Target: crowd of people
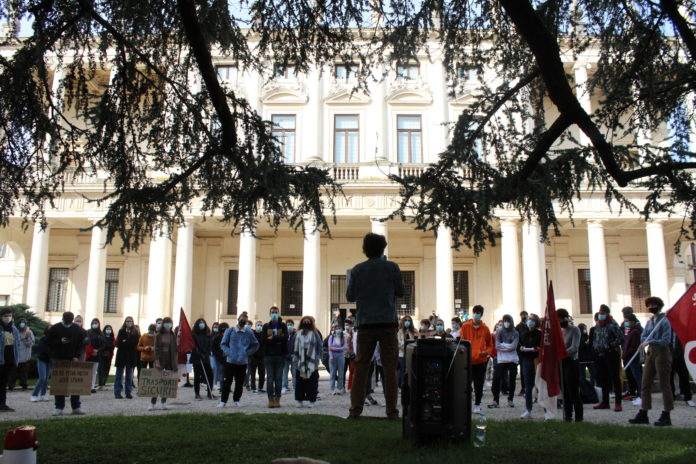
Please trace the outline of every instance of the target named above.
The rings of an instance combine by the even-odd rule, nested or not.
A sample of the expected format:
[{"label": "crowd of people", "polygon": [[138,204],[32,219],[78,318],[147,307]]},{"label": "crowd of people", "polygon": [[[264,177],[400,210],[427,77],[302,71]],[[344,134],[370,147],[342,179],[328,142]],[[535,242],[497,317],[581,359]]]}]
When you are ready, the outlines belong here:
[{"label": "crowd of people", "polygon": [[[423,338],[465,340],[470,343],[474,412],[480,412],[487,377],[493,398],[487,408],[501,408],[500,395],[507,396],[506,406],[515,407],[516,380],[519,370],[524,409],[520,419],[531,419],[536,393],[535,384],[544,320],[523,310],[518,325],[508,313],[490,329],[483,320],[484,309],[480,304],[472,307],[471,317],[462,311],[447,324],[434,313],[416,324],[408,314],[397,320],[395,300],[405,292],[399,266],[382,256],[387,244],[382,235],[366,234],[362,248],[368,260],[355,266],[349,274],[346,298],[357,303],[356,311],[348,315],[337,310],[332,317],[330,333],[323,337],[312,316],[283,320],[276,305],[269,309],[268,320],[251,321],[247,312],[241,312],[233,326],[225,322],[209,324],[201,317],[191,327],[192,349],[180,350],[182,334],[169,317],[157,319],[142,332],[132,317],[126,317],[118,331],[94,318],[85,329],[81,316],[65,311],[60,322],[47,327],[37,342],[25,319],[13,320],[11,308],[0,309],[0,397],[0,411],[14,411],[7,404],[6,390],[19,387],[28,391],[27,373],[33,346],[36,342],[38,380],[28,400],[46,401],[52,362],[58,360],[87,361],[95,364],[91,381],[92,394],[104,389],[113,364],[116,370],[113,391],[115,400],[132,399],[141,370],[154,368],[180,372],[179,380],[192,387],[195,400],[203,400],[201,386],[210,400],[216,392],[220,395],[219,408],[226,408],[231,392],[233,405],[241,407],[244,391],[268,395],[268,408],[280,408],[283,395],[292,390],[297,407],[314,407],[318,398],[319,369],[323,364],[329,373],[329,393],[336,396],[351,392],[349,418],[359,418],[365,404],[377,404],[372,394],[378,381],[382,380],[387,418],[398,418],[398,389],[403,387],[406,369],[405,344]],[[674,376],[679,378],[680,398],[695,407],[681,346],[663,312],[663,300],[650,296],[644,303],[652,315],[644,329],[630,307],[623,308],[621,322],[614,318],[608,305],[601,305],[589,330],[583,323],[576,326],[565,308],[556,311],[568,356],[559,364],[564,420],[584,421],[584,405],[600,392],[593,409],[610,409],[613,396],[614,411],[622,412],[622,401],[630,400],[641,408],[630,424],[648,424],[653,381],[657,375],[663,400],[663,410],[655,425],[670,425],[675,396]],[[82,415],[80,396],[70,396],[72,415]],[[65,396],[55,396],[55,415],[62,415],[65,408]],[[150,398],[148,410],[157,408],[157,398]],[[160,408],[167,409],[166,398],[160,398]],[[624,377],[629,388],[624,392]]]}]

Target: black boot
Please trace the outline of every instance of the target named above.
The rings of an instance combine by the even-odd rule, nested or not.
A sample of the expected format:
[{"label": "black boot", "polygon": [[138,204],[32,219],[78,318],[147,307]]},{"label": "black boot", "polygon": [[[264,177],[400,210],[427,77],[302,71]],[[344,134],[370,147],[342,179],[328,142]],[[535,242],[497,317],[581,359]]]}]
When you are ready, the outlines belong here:
[{"label": "black boot", "polygon": [[649,420],[648,415],[646,410],[640,409],[636,416],[632,419],[629,419],[629,423],[632,424],[649,424]]},{"label": "black boot", "polygon": [[670,412],[666,411],[662,411],[662,413],[659,419],[655,422],[654,423],[655,426],[670,426],[672,425],[670,416]]}]

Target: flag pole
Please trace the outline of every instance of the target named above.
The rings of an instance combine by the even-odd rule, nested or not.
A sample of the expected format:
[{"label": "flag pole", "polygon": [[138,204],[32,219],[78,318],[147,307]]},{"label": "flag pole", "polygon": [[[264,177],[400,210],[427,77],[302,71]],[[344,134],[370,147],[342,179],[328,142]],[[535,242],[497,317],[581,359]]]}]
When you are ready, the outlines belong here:
[{"label": "flag pole", "polygon": [[[665,315],[653,328],[653,329],[650,334],[645,341],[640,344],[643,345],[648,344],[651,340],[652,342],[653,335],[657,329],[663,322],[663,321],[667,319],[667,315],[665,313]],[[628,369],[629,367],[641,351],[643,348],[637,350],[627,363],[624,365],[624,369]]]}]

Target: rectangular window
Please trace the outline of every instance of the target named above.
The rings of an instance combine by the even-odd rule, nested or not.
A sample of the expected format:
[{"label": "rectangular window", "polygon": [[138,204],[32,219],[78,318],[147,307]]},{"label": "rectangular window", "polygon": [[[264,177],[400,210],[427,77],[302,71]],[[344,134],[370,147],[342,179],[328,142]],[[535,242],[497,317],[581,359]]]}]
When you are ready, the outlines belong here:
[{"label": "rectangular window", "polygon": [[591,292],[590,273],[590,269],[578,269],[578,282],[579,296],[580,314],[592,314],[591,301]]},{"label": "rectangular window", "polygon": [[222,83],[233,83],[237,81],[237,75],[238,77],[237,68],[235,65],[217,65],[216,69],[218,80]]},{"label": "rectangular window", "polygon": [[469,309],[469,292],[468,271],[454,271],[454,294],[455,312],[459,312],[461,310],[468,313]]},{"label": "rectangular window", "polygon": [[48,294],[46,312],[65,312],[65,303],[67,291],[69,268],[49,268],[49,275]]},{"label": "rectangular window", "polygon": [[396,71],[397,77],[404,79],[411,80],[416,80],[419,76],[420,68],[419,64],[415,63],[410,63],[406,64],[401,64],[397,65]]},{"label": "rectangular window", "polygon": [[277,144],[282,153],[284,162],[289,163],[294,162],[295,158],[296,121],[295,115],[272,115],[273,131],[273,135],[277,140]]},{"label": "rectangular window", "polygon": [[0,307],[8,306],[9,305],[10,297],[9,295],[0,295]]},{"label": "rectangular window", "polygon": [[631,305],[635,312],[648,312],[644,302],[644,300],[651,295],[649,269],[645,268],[634,268],[629,270],[629,274],[631,298]]},{"label": "rectangular window", "polygon": [[358,65],[353,63],[339,63],[341,64],[336,64],[335,69],[335,79],[353,79],[357,78],[358,69]]},{"label": "rectangular window", "polygon": [[359,144],[359,120],[358,115],[336,115],[334,127],[334,159],[336,163],[357,163],[359,158],[358,156]]},{"label": "rectangular window", "polygon": [[331,314],[329,317],[329,321],[333,316],[333,312],[338,309],[341,313],[341,317],[345,318],[349,314],[349,310],[355,308],[355,304],[347,301],[346,296],[347,279],[345,274],[341,275],[331,275],[330,288],[330,304]]},{"label": "rectangular window", "polygon": [[281,314],[284,316],[302,316],[303,288],[303,271],[282,271],[281,307]]},{"label": "rectangular window", "polygon": [[405,291],[403,297],[397,298],[397,313],[400,319],[403,316],[408,315],[413,316],[415,313],[415,271],[402,271]]},{"label": "rectangular window", "polygon": [[238,293],[238,270],[228,270],[228,283],[227,310],[226,315],[237,315]]},{"label": "rectangular window", "polygon": [[456,76],[459,81],[471,81],[477,79],[477,70],[473,65],[464,63],[457,66],[456,71]]},{"label": "rectangular window", "polygon": [[280,64],[274,64],[274,79],[294,79],[296,76],[296,69],[294,65],[290,64],[286,65]]},{"label": "rectangular window", "polygon": [[398,162],[403,163],[422,163],[422,141],[421,116],[415,115],[401,115],[397,117],[397,140]]},{"label": "rectangular window", "polygon": [[119,269],[106,269],[105,278],[104,307],[104,313],[118,313],[118,298],[119,276]]}]

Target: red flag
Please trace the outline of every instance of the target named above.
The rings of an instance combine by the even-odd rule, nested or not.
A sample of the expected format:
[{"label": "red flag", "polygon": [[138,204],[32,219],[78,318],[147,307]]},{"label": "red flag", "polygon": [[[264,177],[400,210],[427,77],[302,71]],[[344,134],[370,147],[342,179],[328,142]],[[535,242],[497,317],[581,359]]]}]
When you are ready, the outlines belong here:
[{"label": "red flag", "polygon": [[691,341],[696,340],[696,281],[689,288],[667,313],[667,317],[673,330],[679,339],[682,345],[684,345]]},{"label": "red flag", "polygon": [[195,341],[194,341],[191,329],[183,309],[182,307],[180,310],[179,332],[178,349],[179,353],[188,353],[192,351],[195,347]]},{"label": "red flag", "polygon": [[544,324],[542,328],[542,338],[539,357],[541,365],[541,378],[546,381],[548,396],[551,397],[557,396],[560,392],[560,379],[558,362],[567,357],[567,353],[564,340],[556,312],[552,281],[548,289]]},{"label": "red flag", "polygon": [[696,281],[689,288],[667,313],[667,318],[672,328],[683,347],[685,363],[692,376],[696,379]]}]

